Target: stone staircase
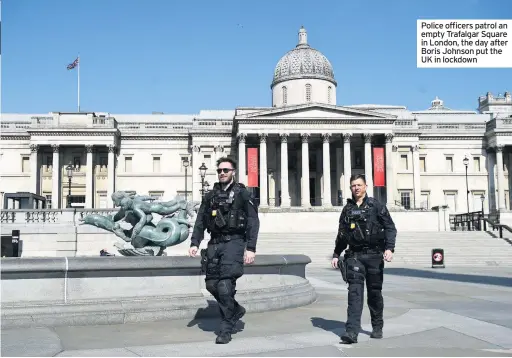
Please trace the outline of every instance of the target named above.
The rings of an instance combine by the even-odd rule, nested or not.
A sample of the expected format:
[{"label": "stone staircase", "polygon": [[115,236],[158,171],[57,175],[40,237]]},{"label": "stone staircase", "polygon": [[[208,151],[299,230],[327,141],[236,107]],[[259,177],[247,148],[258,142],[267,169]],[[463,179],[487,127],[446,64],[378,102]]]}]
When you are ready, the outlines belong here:
[{"label": "stone staircase", "polygon": [[[431,250],[435,248],[444,249],[446,267],[455,266],[480,267],[497,266],[512,267],[512,245],[504,239],[496,238],[487,232],[473,231],[469,232],[455,231],[445,232],[406,232],[398,234],[396,249],[392,263],[386,263],[386,267],[431,267]],[[310,267],[329,267],[334,247],[335,236],[323,233],[313,234],[303,234],[299,233],[279,234],[262,233],[259,238],[257,248],[258,254],[304,254],[310,256],[312,260]]]}]

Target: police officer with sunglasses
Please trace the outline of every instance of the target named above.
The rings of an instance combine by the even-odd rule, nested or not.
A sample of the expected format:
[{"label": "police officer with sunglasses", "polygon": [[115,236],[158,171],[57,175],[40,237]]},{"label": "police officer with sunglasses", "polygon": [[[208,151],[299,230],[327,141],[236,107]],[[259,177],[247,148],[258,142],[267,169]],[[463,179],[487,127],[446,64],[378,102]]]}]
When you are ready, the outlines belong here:
[{"label": "police officer with sunglasses", "polygon": [[222,319],[216,340],[216,344],[228,344],[231,340],[231,335],[236,324],[244,315],[246,311],[235,299],[236,280],[244,274],[244,264],[250,264],[254,262],[259,225],[258,211],[256,203],[244,185],[235,181],[236,162],[230,158],[224,157],[217,161],[218,182],[214,184],[213,189],[205,195],[200,206],[191,239],[190,256],[195,257],[204,235],[205,228],[210,234],[211,238],[206,249],[201,252],[203,270],[206,274],[205,280],[206,288],[218,302]]}]

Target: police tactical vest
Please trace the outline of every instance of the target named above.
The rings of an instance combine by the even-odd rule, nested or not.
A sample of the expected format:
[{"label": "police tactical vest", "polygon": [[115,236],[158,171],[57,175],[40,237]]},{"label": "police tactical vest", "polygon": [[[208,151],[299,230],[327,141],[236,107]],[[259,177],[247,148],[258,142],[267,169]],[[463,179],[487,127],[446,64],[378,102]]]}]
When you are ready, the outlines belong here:
[{"label": "police tactical vest", "polygon": [[367,198],[359,208],[354,202],[348,204],[345,219],[346,225],[345,225],[349,240],[349,245],[354,248],[377,248],[383,246],[385,237],[384,233],[384,229],[380,222],[378,217],[379,213],[378,205],[373,198]]},{"label": "police tactical vest", "polygon": [[208,208],[205,212],[208,232],[215,234],[232,235],[238,234],[242,235],[245,234],[247,223],[247,216],[245,212],[245,203],[241,191],[244,185],[236,182],[229,190],[223,191],[218,184],[215,185],[210,195]]}]

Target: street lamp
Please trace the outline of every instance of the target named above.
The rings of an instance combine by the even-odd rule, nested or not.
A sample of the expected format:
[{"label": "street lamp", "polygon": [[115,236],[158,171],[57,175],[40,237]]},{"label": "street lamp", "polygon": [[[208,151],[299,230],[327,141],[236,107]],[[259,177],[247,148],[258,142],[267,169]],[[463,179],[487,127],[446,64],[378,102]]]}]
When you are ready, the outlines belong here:
[{"label": "street lamp", "polygon": [[200,167],[199,167],[201,178],[202,187],[201,191],[201,195],[203,198],[204,194],[205,178],[206,172],[208,168],[205,166],[204,161]]},{"label": "street lamp", "polygon": [[189,164],[188,158],[185,158],[183,165],[185,169],[185,200],[188,201],[188,169],[190,162]]},{"label": "street lamp", "polygon": [[466,155],[464,159],[463,158],[463,163],[465,167],[466,173],[466,182],[467,200],[467,211],[469,214],[469,196],[468,179],[468,170],[469,160]]},{"label": "street lamp", "polygon": [[68,189],[67,204],[67,208],[71,208],[71,202],[70,198],[71,194],[71,182],[73,174],[74,168],[72,164],[70,163],[69,163],[66,168],[68,179]]},{"label": "street lamp", "polygon": [[482,205],[482,217],[483,227],[484,231],[488,231],[486,229],[486,223],[484,216],[484,206],[485,196],[482,194],[480,197],[480,198]]}]

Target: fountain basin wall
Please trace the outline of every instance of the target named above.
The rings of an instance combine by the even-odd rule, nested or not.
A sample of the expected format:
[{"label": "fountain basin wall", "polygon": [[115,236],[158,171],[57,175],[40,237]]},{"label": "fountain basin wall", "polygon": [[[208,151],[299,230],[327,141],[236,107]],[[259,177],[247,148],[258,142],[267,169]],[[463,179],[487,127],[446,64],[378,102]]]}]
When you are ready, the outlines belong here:
[{"label": "fountain basin wall", "polygon": [[[1,262],[1,315],[3,328],[12,327],[76,325],[114,324],[148,321],[206,317],[219,314],[214,298],[205,289],[204,276],[201,272],[199,258],[179,257],[105,257],[3,258]],[[316,292],[305,276],[306,265],[312,261],[306,255],[258,255],[254,263],[244,267],[245,274],[237,282],[237,300],[250,312],[277,310],[308,305],[316,300]]]}]

